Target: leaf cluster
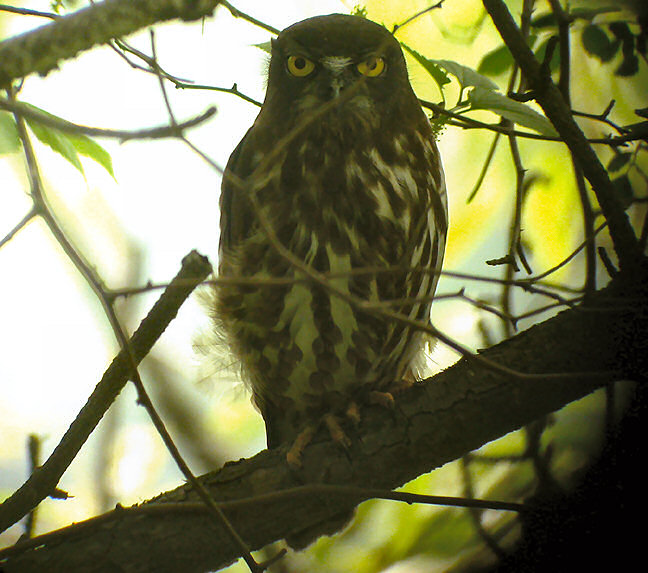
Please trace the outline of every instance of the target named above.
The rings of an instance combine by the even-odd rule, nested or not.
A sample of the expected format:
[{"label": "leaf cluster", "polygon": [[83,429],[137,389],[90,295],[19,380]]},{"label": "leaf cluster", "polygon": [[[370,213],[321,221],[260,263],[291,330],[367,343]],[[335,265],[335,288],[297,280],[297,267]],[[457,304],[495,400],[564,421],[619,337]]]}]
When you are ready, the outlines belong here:
[{"label": "leaf cluster", "polygon": [[[614,74],[621,77],[635,76],[639,71],[639,58],[646,59],[648,36],[648,20],[639,17],[636,23],[620,18],[605,22],[597,22],[600,18],[609,14],[614,14],[619,10],[618,6],[591,7],[573,8],[569,13],[570,23],[581,25],[580,39],[583,47],[587,53],[605,63],[611,63],[621,52],[621,62],[617,64]],[[529,44],[539,61],[545,62],[554,73],[559,69],[560,57],[558,50],[548,54],[547,48],[557,32],[559,24],[553,11],[539,14],[531,22],[532,32],[529,36]],[[506,45],[502,44],[484,56],[478,68],[479,73],[489,76],[497,76],[511,70],[514,60]]]},{"label": "leaf cluster", "polygon": [[[93,139],[83,134],[64,132],[46,125],[34,119],[26,118],[27,123],[37,139],[62,157],[77,169],[83,175],[84,171],[80,156],[86,157],[101,165],[114,179],[114,174],[111,156],[104,148]],[[20,151],[21,145],[15,119],[9,112],[0,111],[0,155]],[[23,105],[47,117],[61,119],[33,105],[25,103]]]},{"label": "leaf cluster", "polygon": [[500,92],[496,83],[485,75],[469,67],[450,60],[428,58],[403,43],[404,48],[420,64],[438,86],[443,98],[443,104],[446,105],[445,88],[451,81],[451,75],[458,84],[460,89],[457,101],[450,111],[462,114],[473,111],[490,111],[504,119],[536,131],[542,135],[554,137],[558,134],[546,118],[531,107],[513,99]]}]

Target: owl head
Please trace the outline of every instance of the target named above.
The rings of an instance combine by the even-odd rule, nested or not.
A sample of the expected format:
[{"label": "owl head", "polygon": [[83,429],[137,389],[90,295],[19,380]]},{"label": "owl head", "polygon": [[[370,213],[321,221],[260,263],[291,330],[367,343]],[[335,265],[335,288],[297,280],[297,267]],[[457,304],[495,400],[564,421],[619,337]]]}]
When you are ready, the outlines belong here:
[{"label": "owl head", "polygon": [[339,105],[334,104],[334,115],[364,114],[375,119],[392,114],[402,104],[405,97],[408,103],[416,99],[409,83],[405,61],[400,45],[386,28],[361,17],[339,14],[309,18],[288,27],[273,41],[266,96],[263,109],[276,120],[280,118],[289,124],[327,103],[337,101]]}]

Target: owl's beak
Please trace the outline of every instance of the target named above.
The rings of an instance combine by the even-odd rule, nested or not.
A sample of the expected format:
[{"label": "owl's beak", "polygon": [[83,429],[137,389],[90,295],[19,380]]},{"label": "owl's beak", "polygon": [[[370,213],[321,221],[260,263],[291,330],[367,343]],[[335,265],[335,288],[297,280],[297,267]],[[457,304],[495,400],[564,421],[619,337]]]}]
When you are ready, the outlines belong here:
[{"label": "owl's beak", "polygon": [[346,84],[343,79],[338,76],[334,76],[331,80],[332,99],[339,97],[340,93]]},{"label": "owl's beak", "polygon": [[344,57],[328,57],[322,59],[322,65],[327,71],[330,78],[331,94],[331,100],[339,97],[341,91],[353,81],[353,77],[348,71],[349,67],[352,63],[352,59]]}]

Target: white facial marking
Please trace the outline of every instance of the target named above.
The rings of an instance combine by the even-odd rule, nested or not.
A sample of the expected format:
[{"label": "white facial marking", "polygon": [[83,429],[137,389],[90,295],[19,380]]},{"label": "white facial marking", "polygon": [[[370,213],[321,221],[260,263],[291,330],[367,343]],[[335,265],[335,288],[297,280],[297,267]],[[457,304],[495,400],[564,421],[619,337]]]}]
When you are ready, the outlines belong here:
[{"label": "white facial marking", "polygon": [[338,75],[344,71],[344,69],[350,65],[353,59],[347,57],[333,56],[328,56],[323,58],[322,58],[321,62],[323,66],[333,73],[334,75]]}]

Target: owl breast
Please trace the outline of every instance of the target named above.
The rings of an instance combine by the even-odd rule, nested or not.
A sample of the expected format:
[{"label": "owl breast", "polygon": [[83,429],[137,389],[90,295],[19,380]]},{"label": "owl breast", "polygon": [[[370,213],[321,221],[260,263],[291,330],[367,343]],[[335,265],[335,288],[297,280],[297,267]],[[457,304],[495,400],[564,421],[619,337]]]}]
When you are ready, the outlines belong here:
[{"label": "owl breast", "polygon": [[[365,126],[342,125],[334,120],[307,131],[290,143],[273,164],[278,166],[262,187],[255,190],[258,206],[273,229],[277,240],[308,267],[327,277],[327,285],[319,284],[281,255],[258,220],[250,221],[250,233],[232,249],[221,254],[220,271],[223,275],[257,278],[259,284],[223,285],[218,292],[218,313],[262,413],[280,412],[277,441],[269,434],[269,446],[295,431],[302,421],[332,409],[338,411],[365,392],[381,389],[403,376],[421,345],[421,335],[404,322],[385,315],[384,311],[399,313],[404,319],[427,321],[437,276],[419,269],[434,269],[441,261],[445,239],[445,196],[438,154],[426,119],[423,115],[420,129],[399,133],[386,142],[367,131]],[[255,161],[259,162],[269,151],[262,150]]]}]

